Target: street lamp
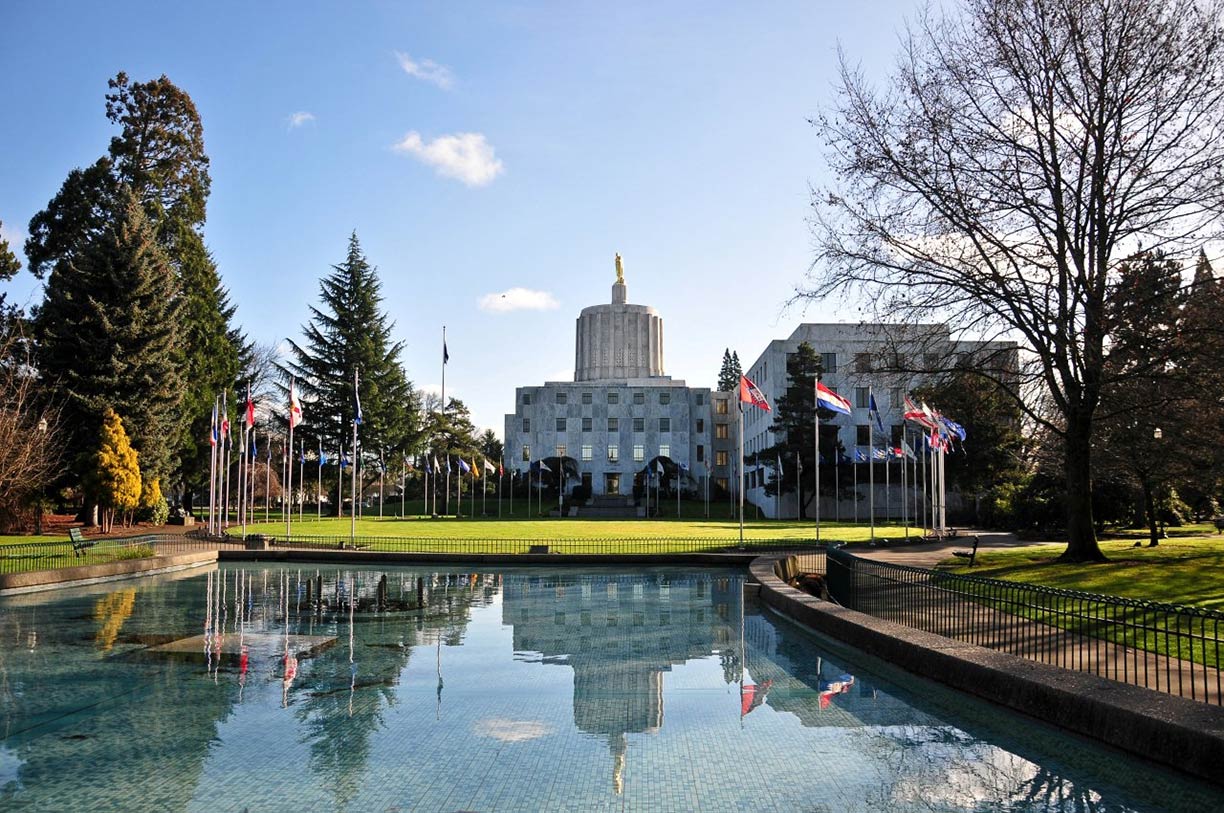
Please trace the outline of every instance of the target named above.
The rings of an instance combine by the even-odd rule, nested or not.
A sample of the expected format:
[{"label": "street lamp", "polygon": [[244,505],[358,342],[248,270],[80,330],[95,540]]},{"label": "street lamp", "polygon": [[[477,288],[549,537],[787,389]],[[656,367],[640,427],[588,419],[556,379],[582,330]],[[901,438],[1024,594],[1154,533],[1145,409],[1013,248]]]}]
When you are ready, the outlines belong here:
[{"label": "street lamp", "polygon": [[[39,536],[43,535],[43,509],[42,502],[43,498],[41,486],[37,494],[36,509],[36,521],[35,534]],[[39,435],[44,437],[45,444],[45,436],[48,430],[48,425],[45,417],[41,417],[37,425]]]},{"label": "street lamp", "polygon": [[[1157,521],[1159,532],[1161,538],[1167,538],[1167,534],[1163,526],[1159,509],[1158,507],[1157,512]],[[1153,433],[1153,439],[1160,442],[1163,438],[1163,430],[1159,427],[1155,427]]]}]

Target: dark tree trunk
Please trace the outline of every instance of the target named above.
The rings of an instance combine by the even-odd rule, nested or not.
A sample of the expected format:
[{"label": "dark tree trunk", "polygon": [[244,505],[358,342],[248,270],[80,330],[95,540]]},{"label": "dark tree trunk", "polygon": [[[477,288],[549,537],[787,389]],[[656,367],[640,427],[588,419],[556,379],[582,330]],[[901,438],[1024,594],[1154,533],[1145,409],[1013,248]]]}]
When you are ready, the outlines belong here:
[{"label": "dark tree trunk", "polygon": [[1076,416],[1069,419],[1065,441],[1066,502],[1068,545],[1059,560],[1069,562],[1100,562],[1106,560],[1098,545],[1093,521],[1092,502],[1092,489],[1089,440],[1091,420]]},{"label": "dark tree trunk", "polygon": [[1142,484],[1144,495],[1144,503],[1146,520],[1149,528],[1149,547],[1154,547],[1158,545],[1159,530],[1158,525],[1158,518],[1153,493],[1153,489],[1150,481],[1146,476],[1142,480]]}]

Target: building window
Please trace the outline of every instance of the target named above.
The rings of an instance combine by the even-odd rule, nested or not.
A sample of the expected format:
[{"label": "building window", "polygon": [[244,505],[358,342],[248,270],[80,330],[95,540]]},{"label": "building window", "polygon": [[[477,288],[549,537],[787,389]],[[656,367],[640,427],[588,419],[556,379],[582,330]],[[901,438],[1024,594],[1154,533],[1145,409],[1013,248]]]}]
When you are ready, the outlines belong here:
[{"label": "building window", "polygon": [[704,432],[704,419],[696,419],[696,432],[700,434]]},{"label": "building window", "polygon": [[608,444],[607,451],[608,461],[612,463],[617,463],[619,460],[618,444]]},{"label": "building window", "polygon": [[593,450],[591,444],[584,444],[581,448],[581,457],[582,461],[587,462],[591,461],[593,458]]},{"label": "building window", "polygon": [[926,353],[923,357],[924,372],[932,372],[939,371],[943,366],[941,357],[936,354],[930,353]]},{"label": "building window", "polygon": [[702,407],[705,403],[705,393],[703,392],[696,393],[696,397],[695,404]]},{"label": "building window", "polygon": [[727,415],[729,411],[729,399],[723,398],[717,400],[716,405],[715,413],[719,415]]},{"label": "building window", "polygon": [[609,391],[607,394],[607,404],[619,404],[619,393],[615,391]]},{"label": "building window", "polygon": [[858,373],[868,373],[873,371],[872,357],[871,353],[855,353],[855,371]]},{"label": "building window", "polygon": [[619,430],[619,422],[618,418],[607,418],[607,430],[609,433],[618,432]]},{"label": "building window", "polygon": [[699,462],[703,462],[705,458],[704,457],[704,446],[700,444],[696,448],[696,460]]},{"label": "building window", "polygon": [[639,433],[644,432],[644,417],[634,417],[633,420],[633,431]]},{"label": "building window", "polygon": [[716,486],[723,491],[728,491],[728,478],[716,478]]},{"label": "building window", "polygon": [[560,444],[556,446],[556,456],[559,458],[564,458],[567,453],[567,446],[564,444]]},{"label": "building window", "polygon": [[588,417],[583,417],[581,426],[583,432],[588,432],[592,431],[592,418]]},{"label": "building window", "polygon": [[824,374],[835,374],[837,371],[837,355],[834,351],[827,353],[821,353],[821,362]]},{"label": "building window", "polygon": [[566,418],[556,418],[556,431],[561,432],[566,431]]},{"label": "building window", "polygon": [[671,403],[671,395],[670,391],[664,391],[660,392],[659,397],[659,401],[660,405],[667,405]]},{"label": "building window", "polygon": [[715,465],[722,467],[728,465],[728,452],[723,450],[715,450]]},{"label": "building window", "polygon": [[869,408],[870,400],[870,395],[869,388],[865,387],[855,387],[855,406],[858,408]]},{"label": "building window", "polygon": [[659,431],[664,432],[670,432],[670,417],[663,417],[659,419]]},{"label": "building window", "polygon": [[530,418],[523,418],[523,427],[522,432],[526,433],[530,432]]},{"label": "building window", "polygon": [[867,424],[861,424],[856,426],[856,445],[862,446],[866,446],[870,445],[870,426]]},{"label": "building window", "polygon": [[583,392],[581,395],[581,404],[588,405],[592,403],[592,392]]},{"label": "building window", "polygon": [[891,408],[896,409],[901,407],[903,403],[903,396],[902,389],[898,387],[890,388],[890,399],[889,404]]},{"label": "building window", "polygon": [[729,438],[729,424],[715,424],[715,438],[724,440]]},{"label": "building window", "polygon": [[531,456],[530,445],[523,445],[522,450],[522,461],[531,461]]},{"label": "building window", "polygon": [[567,404],[567,392],[559,391],[555,393],[556,404]]},{"label": "building window", "polygon": [[531,393],[523,393],[522,398],[522,404],[526,406],[531,405]]},{"label": "building window", "polygon": [[636,444],[633,448],[633,460],[640,463],[644,461],[644,446],[640,444]]},{"label": "building window", "polygon": [[661,444],[659,448],[659,457],[665,457],[670,458],[670,446],[667,444]]},{"label": "building window", "polygon": [[633,393],[633,404],[638,405],[644,404],[644,392],[638,391]]}]

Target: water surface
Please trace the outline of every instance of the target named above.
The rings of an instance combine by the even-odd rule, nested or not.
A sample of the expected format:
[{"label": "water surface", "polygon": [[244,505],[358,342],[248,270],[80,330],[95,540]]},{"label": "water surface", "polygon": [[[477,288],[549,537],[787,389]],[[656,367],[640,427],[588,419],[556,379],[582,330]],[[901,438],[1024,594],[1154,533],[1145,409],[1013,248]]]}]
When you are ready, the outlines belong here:
[{"label": "water surface", "polygon": [[874,674],[856,657],[743,600],[741,571],[667,568],[570,569],[394,568],[376,570],[305,566],[237,566],[0,600],[0,809],[8,811],[534,811],[541,810],[872,811],[1135,811],[1223,809],[1224,795],[1211,788],[901,674]]}]

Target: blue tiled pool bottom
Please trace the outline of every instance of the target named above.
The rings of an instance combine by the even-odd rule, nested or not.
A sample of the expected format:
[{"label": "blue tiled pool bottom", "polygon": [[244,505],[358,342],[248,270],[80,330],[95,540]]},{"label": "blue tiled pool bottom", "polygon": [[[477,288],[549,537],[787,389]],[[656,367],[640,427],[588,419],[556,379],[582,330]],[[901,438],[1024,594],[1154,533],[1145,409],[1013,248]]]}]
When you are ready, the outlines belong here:
[{"label": "blue tiled pool bottom", "polygon": [[1223,809],[1224,795],[1204,786],[907,677],[870,675],[851,659],[825,651],[808,633],[742,602],[742,574],[719,569],[529,570],[463,572],[402,568],[373,571],[301,566],[290,569],[242,567],[0,600],[0,809],[18,811],[771,811],[1171,811]]}]

